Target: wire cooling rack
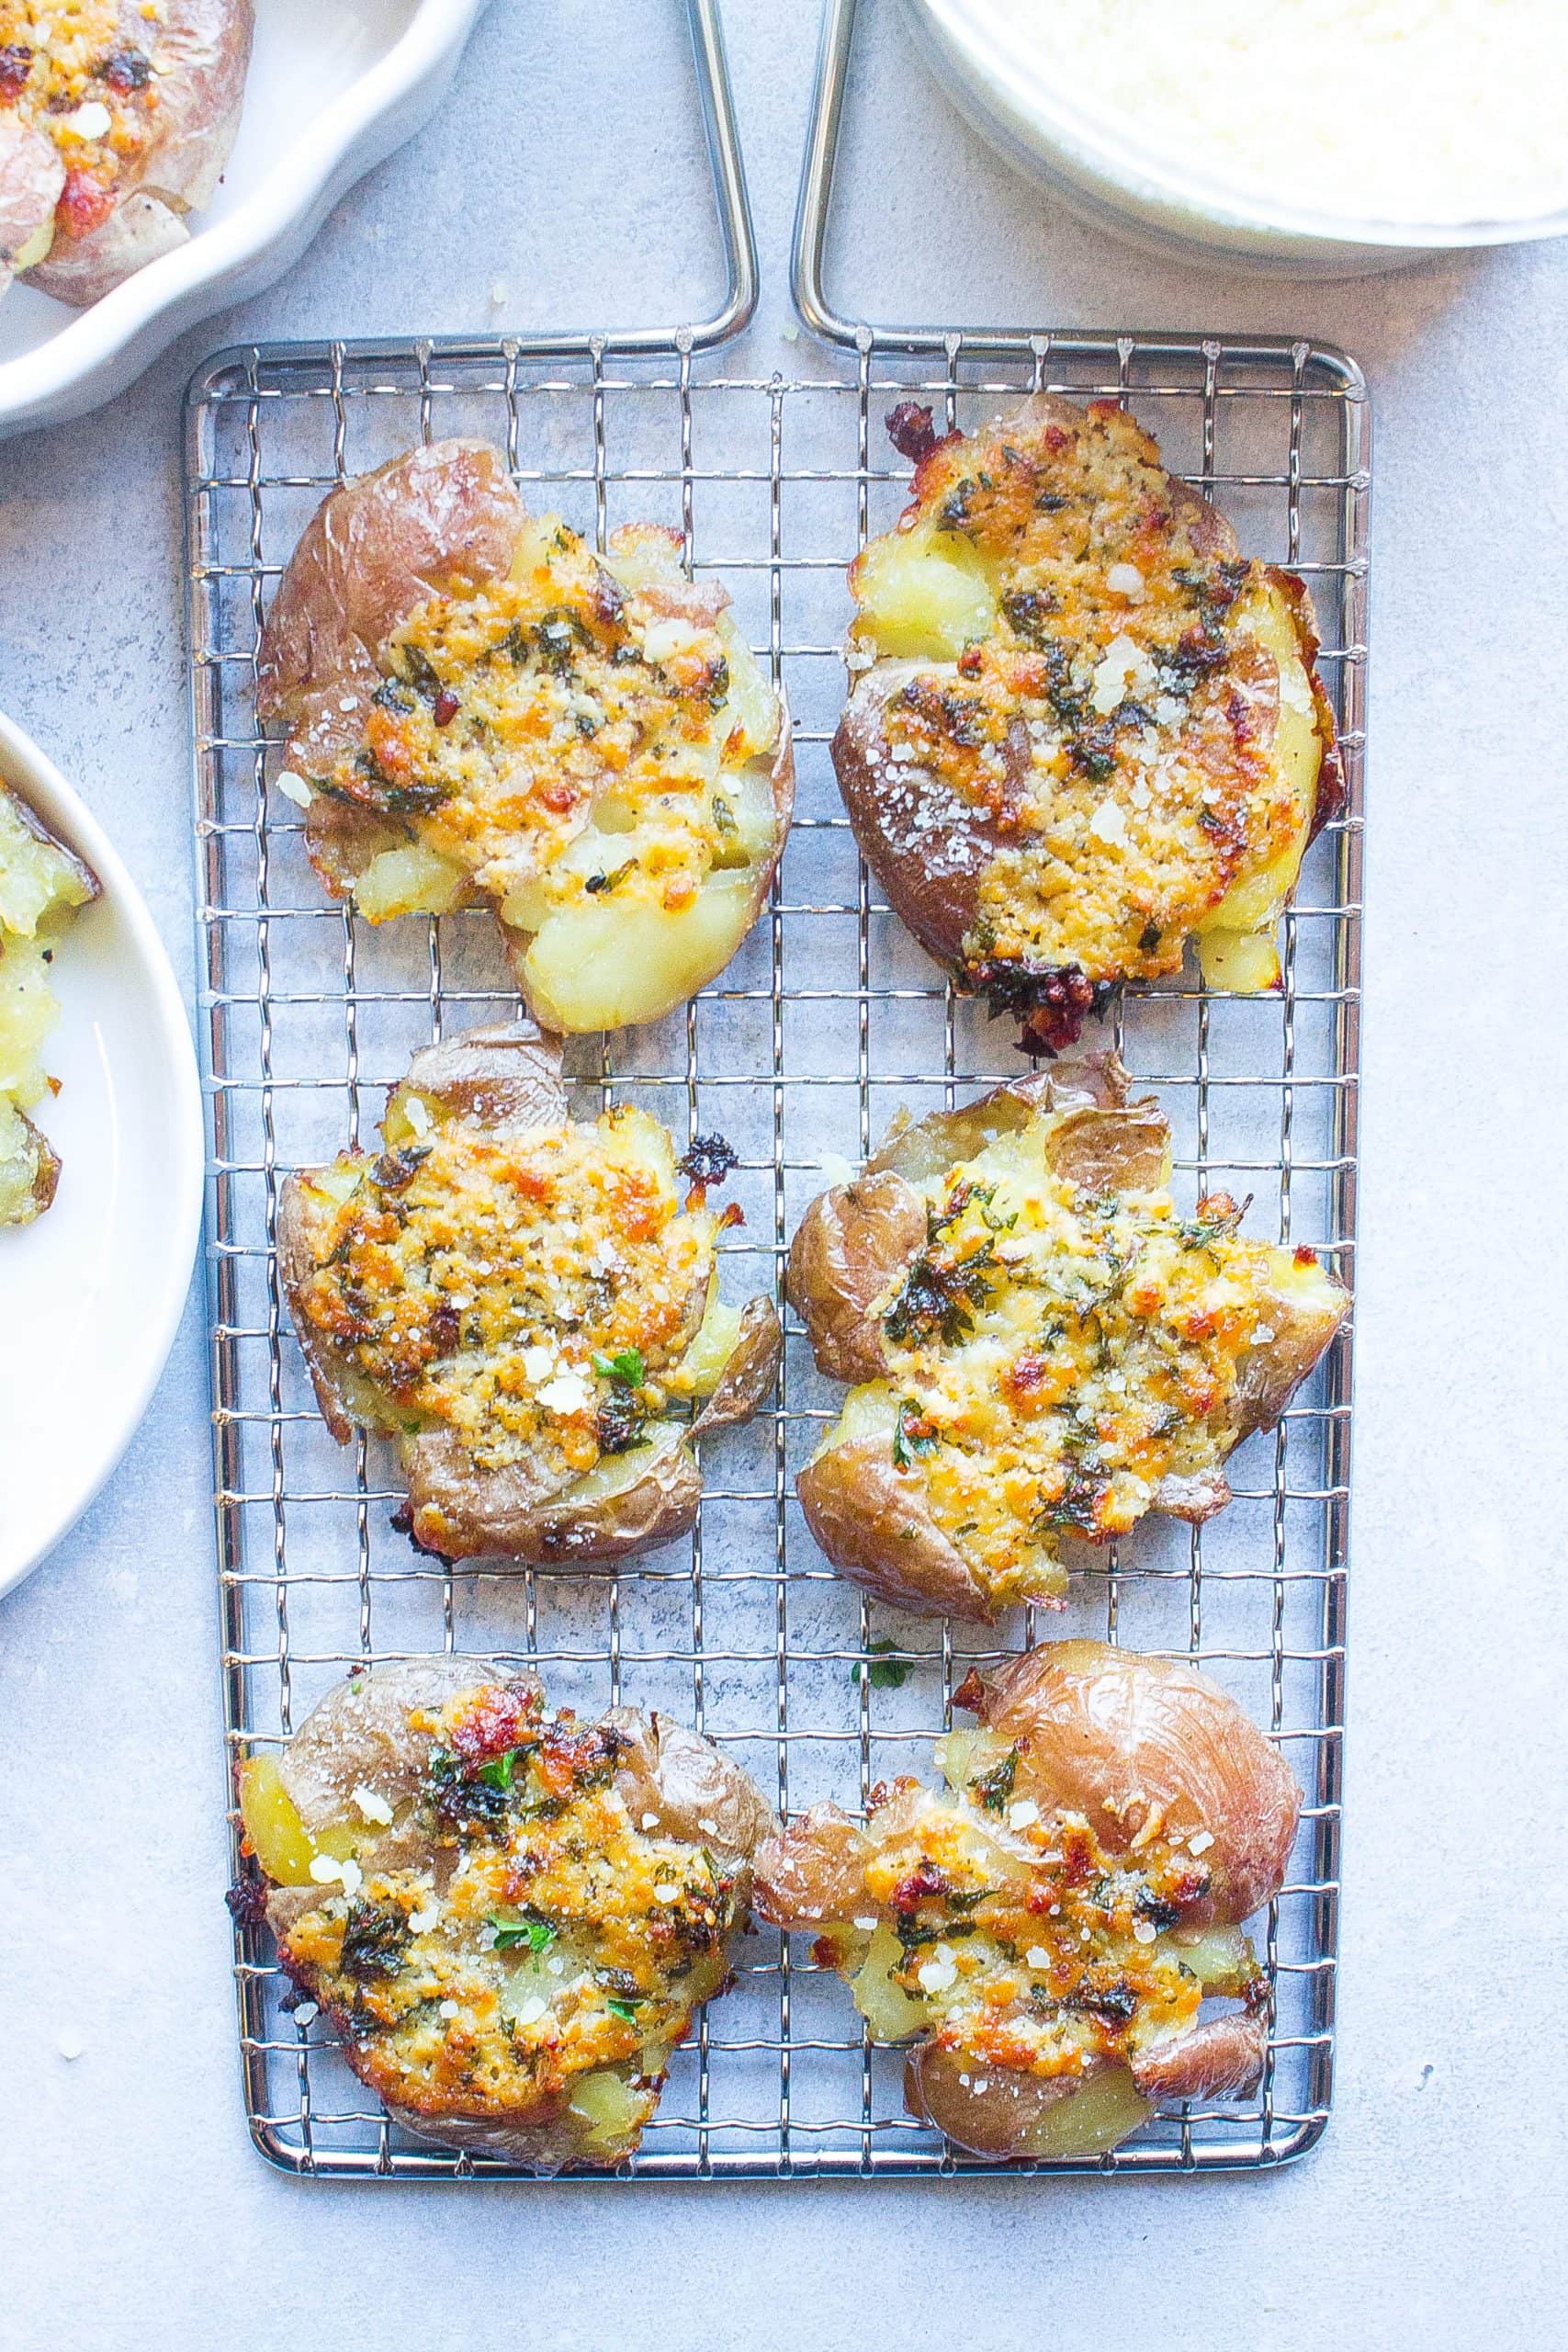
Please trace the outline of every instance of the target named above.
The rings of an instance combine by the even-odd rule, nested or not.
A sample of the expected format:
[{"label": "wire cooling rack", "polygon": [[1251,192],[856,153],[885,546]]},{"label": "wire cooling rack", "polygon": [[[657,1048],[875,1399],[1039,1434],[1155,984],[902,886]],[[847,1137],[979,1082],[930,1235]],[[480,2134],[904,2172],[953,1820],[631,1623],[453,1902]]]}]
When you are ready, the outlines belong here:
[{"label": "wire cooling rack", "polygon": [[[188,408],[191,655],[210,1164],[206,1236],[228,1757],[282,1739],[351,1663],[448,1647],[536,1663],[554,1699],[590,1713],[624,1700],[693,1722],[748,1766],[785,1812],[830,1795],[853,1806],[883,1777],[924,1770],[963,1676],[1043,1634],[1089,1633],[1201,1660],[1278,1739],[1308,1795],[1291,1877],[1261,1935],[1272,1989],[1269,2067],[1257,2097],[1166,2117],[1097,2164],[1037,2168],[1127,2174],[1276,2165],[1312,2145],[1326,2120],[1332,2072],[1350,1375],[1347,1333],[1282,1421],[1234,1459],[1234,1506],[1204,1529],[1154,1522],[1082,1566],[1065,1617],[1024,1611],[984,1636],[871,1603],[830,1574],[802,1525],[792,1481],[837,1401],[792,1329],[774,1408],[705,1450],[706,1495],[694,1535],[606,1577],[446,1567],[416,1555],[389,1521],[401,1492],[378,1443],[336,1448],[319,1421],[276,1281],[276,1210],[282,1174],[372,1136],[386,1089],[431,1037],[508,1015],[515,1004],[488,921],[473,913],[369,928],[321,896],[253,711],[258,628],[283,561],[326,490],[418,439],[459,432],[492,437],[535,510],[556,509],[596,540],[634,517],[673,523],[698,574],[719,575],[797,718],[799,812],[766,912],[728,971],[677,1017],[570,1052],[583,1110],[635,1099],[688,1134],[722,1129],[742,1155],[732,1186],[747,1218],[727,1245],[727,1294],[779,1288],[789,1235],[838,1156],[863,1154],[901,1103],[919,1114],[1018,1069],[1009,1030],[951,992],[876,897],[855,854],[826,753],[841,695],[846,561],[903,503],[907,473],[883,435],[883,410],[912,393],[964,424],[1032,387],[1123,399],[1259,554],[1291,563],[1313,586],[1342,729],[1350,806],[1312,849],[1283,934],[1283,990],[1242,1000],[1182,980],[1129,997],[1106,1029],[1172,1119],[1180,1197],[1214,1186],[1254,1196],[1248,1229],[1313,1245],[1349,1281],[1355,1205],[1366,422],[1360,379],[1342,356],[1297,342],[866,330],[835,319],[820,292],[820,243],[852,9],[830,0],[795,269],[802,312],[831,345],[810,381],[726,374],[713,349],[750,309],[750,233],[712,0],[690,0],[732,273],[721,316],[680,334],[231,349],[197,375]],[[981,2170],[904,2113],[899,2054],[868,2045],[841,1984],[766,1933],[744,1944],[737,1986],[703,2017],[626,2177],[856,2175]],[[282,2168],[316,2177],[509,2177],[513,2166],[419,2143],[390,2124],[321,2031],[288,2011],[266,1934],[237,1930],[235,1956],[246,2104],[256,2143]],[[855,1672],[873,1644],[904,1678]]]}]

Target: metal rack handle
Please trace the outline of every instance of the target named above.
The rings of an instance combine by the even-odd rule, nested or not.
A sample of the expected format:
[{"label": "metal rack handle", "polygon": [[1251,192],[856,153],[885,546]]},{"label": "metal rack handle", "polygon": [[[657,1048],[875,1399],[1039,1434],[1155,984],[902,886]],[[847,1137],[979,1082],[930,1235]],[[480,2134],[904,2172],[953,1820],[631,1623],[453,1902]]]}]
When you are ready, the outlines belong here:
[{"label": "metal rack handle", "polygon": [[[758,299],[759,275],[755,232],[736,116],[718,0],[687,0],[700,100],[727,265],[727,293],[721,308],[712,318],[683,330],[694,350],[718,345],[742,332],[753,315]],[[652,341],[664,339],[652,331]]]},{"label": "metal rack handle", "polygon": [[791,291],[797,313],[808,330],[826,342],[853,348],[870,340],[871,328],[840,318],[829,303],[824,286],[825,247],[856,14],[856,0],[824,0],[814,89],[794,227],[791,263]]}]

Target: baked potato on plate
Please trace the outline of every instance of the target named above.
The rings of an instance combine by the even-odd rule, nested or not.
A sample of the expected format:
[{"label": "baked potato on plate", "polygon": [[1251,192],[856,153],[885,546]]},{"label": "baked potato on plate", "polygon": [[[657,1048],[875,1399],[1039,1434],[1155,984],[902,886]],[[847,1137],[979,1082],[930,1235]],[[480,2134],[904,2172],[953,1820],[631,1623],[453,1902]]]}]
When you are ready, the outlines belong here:
[{"label": "baked potato on plate", "polygon": [[58,943],[76,911],[99,895],[99,882],[91,868],[0,778],[0,1227],[28,1224],[51,1206],[62,1170],[59,1157],[28,1114],[52,1089],[42,1058],[44,1043],[60,1012],[47,977]]},{"label": "baked potato on plate", "polygon": [[808,1527],[830,1562],[885,1600],[905,1607],[987,1621],[1013,1601],[1059,1603],[1067,1585],[1062,1540],[1111,1541],[1152,1510],[1202,1521],[1230,1499],[1222,1464],[1247,1434],[1274,1424],[1348,1313],[1348,1295],[1310,1252],[1248,1239],[1237,1230],[1244,1210],[1217,1193],[1183,1218],[1171,1202],[1169,1129],[1154,1102],[1132,1100],[1126,1071],[1108,1054],[992,1091],[964,1109],[896,1125],[859,1177],[817,1198],[792,1242],[786,1286],[824,1374],[855,1385],[796,1484]]},{"label": "baked potato on plate", "polygon": [[1161,466],[1156,444],[1112,401],[1077,406],[1042,393],[975,435],[935,436],[929,413],[907,402],[888,419],[900,447],[918,458],[912,502],[895,530],[867,544],[849,574],[857,609],[847,646],[852,690],[833,741],[834,763],[857,842],[897,913],[959,985],[1021,1016],[1029,1051],[1060,1050],[1118,982],[1175,973],[1192,937],[1210,983],[1245,993],[1278,983],[1274,932],[1311,837],[1336,807],[1333,718],[1315,669],[1316,628],[1307,591],[1295,577],[1243,557],[1225,518]]},{"label": "baked potato on plate", "polygon": [[985,1681],[976,1673],[958,1695],[980,1721],[939,1741],[936,1757],[949,1787],[938,1793],[908,1778],[874,1792],[863,1828],[833,1805],[818,1806],[761,1848],[757,1859],[757,1909],[781,1928],[812,1933],[818,1960],[850,1979],[856,2005],[878,2041],[910,2043],[904,2085],[908,2109],[981,2156],[1068,2160],[1103,2154],[1166,2104],[1232,2097],[1254,2088],[1267,2062],[1267,1985],[1242,1923],[1281,1888],[1301,1802],[1288,1768],[1228,1695],[1192,1667],[1077,1640],[1032,1649]]},{"label": "baked potato on plate", "polygon": [[254,29],[250,0],[0,0],[0,296],[17,277],[78,308],[95,302],[144,266],[188,240],[186,216],[210,202],[237,133]]},{"label": "baked potato on plate", "polygon": [[261,646],[258,713],[289,729],[280,788],[304,808],[308,853],[325,887],[372,921],[478,903],[495,910],[520,990],[536,1019],[556,1032],[595,1031],[657,1020],[723,970],[757,917],[784,842],[794,797],[789,717],[730,617],[724,588],[685,578],[678,535],[649,526],[619,530],[602,559],[558,517],[528,514],[497,452],[480,442],[448,441],[416,449],[331,493],[300,539],[275,597]]},{"label": "baked potato on plate", "polygon": [[[403,1464],[415,1543],[449,1559],[484,1555],[544,1566],[612,1561],[688,1531],[702,1490],[694,1441],[720,1425],[750,1418],[773,1382],[782,1343],[776,1310],[761,1296],[738,1312],[718,1298],[716,1246],[721,1222],[696,1179],[682,1201],[674,1144],[660,1123],[630,1105],[612,1109],[592,1125],[573,1121],[561,1081],[559,1042],[526,1023],[472,1032],[419,1053],[388,1102],[381,1151],[290,1174],[282,1187],[277,1231],[281,1278],[324,1419],[342,1442],[358,1427],[395,1438]],[[692,1421],[677,1418],[682,1403],[706,1399]]]},{"label": "baked potato on plate", "polygon": [[722,1991],[749,1908],[753,1852],[776,1822],[750,1778],[706,1740],[658,1716],[622,1707],[594,1724],[548,1711],[534,1678],[446,1655],[359,1672],[327,1696],[279,1752],[259,1750],[240,1768],[244,1846],[264,1876],[242,1881],[230,1898],[239,1917],[265,1917],[288,1974],[335,2027],[348,2065],[412,2132],[455,2145],[502,2154],[547,2173],[569,2164],[612,2166],[633,2153],[657,2105],[670,2057],[700,2005]]}]

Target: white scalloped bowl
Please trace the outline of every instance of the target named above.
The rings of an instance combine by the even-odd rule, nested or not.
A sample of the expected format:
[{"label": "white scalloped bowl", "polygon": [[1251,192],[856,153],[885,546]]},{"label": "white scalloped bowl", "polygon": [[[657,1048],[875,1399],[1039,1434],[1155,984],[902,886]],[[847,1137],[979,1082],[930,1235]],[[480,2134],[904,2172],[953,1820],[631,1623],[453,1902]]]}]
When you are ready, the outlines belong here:
[{"label": "white scalloped bowl", "polygon": [[300,255],[327,213],[349,187],[423,125],[445,94],[483,0],[259,0],[255,43],[239,136],[213,206],[194,220],[190,243],[155,261],[86,311],[75,311],[23,285],[0,301],[0,437],[82,414],[123,391],[174,339],[200,320],[266,288]]},{"label": "white scalloped bowl", "polygon": [[1054,75],[1044,55],[1021,51],[1015,33],[989,0],[905,0],[910,24],[929,62],[965,116],[1009,160],[1042,176],[1077,215],[1168,257],[1179,247],[1187,258],[1273,273],[1325,277],[1360,276],[1412,265],[1438,252],[1556,237],[1568,232],[1568,209],[1534,218],[1436,223],[1357,218],[1248,196],[1154,153],[1085,110],[1074,90]]}]

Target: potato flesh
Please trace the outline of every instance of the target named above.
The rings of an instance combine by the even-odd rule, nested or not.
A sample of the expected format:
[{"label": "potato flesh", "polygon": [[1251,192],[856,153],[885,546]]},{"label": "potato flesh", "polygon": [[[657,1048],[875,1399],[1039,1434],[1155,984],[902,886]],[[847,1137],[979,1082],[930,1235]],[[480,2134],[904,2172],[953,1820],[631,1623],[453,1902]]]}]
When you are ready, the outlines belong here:
[{"label": "potato flesh", "polygon": [[354,901],[359,912],[375,924],[400,915],[420,913],[439,915],[451,910],[462,896],[468,877],[455,863],[422,843],[412,842],[375,855],[354,884]]},{"label": "potato flesh", "polygon": [[332,1824],[312,1831],[307,1826],[284,1788],[276,1755],[264,1749],[244,1760],[239,1775],[240,1811],[246,1838],[265,1875],[280,1886],[304,1886],[312,1883],[311,1862],[320,1856],[347,1860],[367,1838],[367,1828],[348,1822]]},{"label": "potato flesh", "polygon": [[928,523],[872,542],[855,563],[852,585],[859,605],[854,636],[868,639],[877,658],[953,660],[969,644],[987,638],[997,623],[997,605],[987,565],[968,542],[953,533],[939,533]]},{"label": "potato flesh", "polygon": [[1129,2069],[1112,2064],[1094,2073],[1080,2089],[1048,2109],[1021,2133],[1018,2154],[1043,2160],[1066,2161],[1100,2155],[1113,2148],[1143,2126],[1155,2112],[1152,2104],[1138,2093]]},{"label": "potato flesh", "polygon": [[93,895],[93,882],[84,868],[53,841],[39,835],[25,820],[17,804],[0,783],[0,1227],[29,1223],[50,1196],[38,1189],[39,1146],[17,1114],[39,1102],[49,1091],[42,1052],[60,1012],[50,981],[48,958],[65,923]]},{"label": "potato flesh", "polygon": [[673,910],[647,900],[621,907],[592,898],[570,903],[547,920],[527,949],[523,967],[524,987],[540,1022],[563,1032],[610,1030],[659,1019],[688,1000],[730,961],[753,922],[751,873],[718,871],[687,906]]}]

